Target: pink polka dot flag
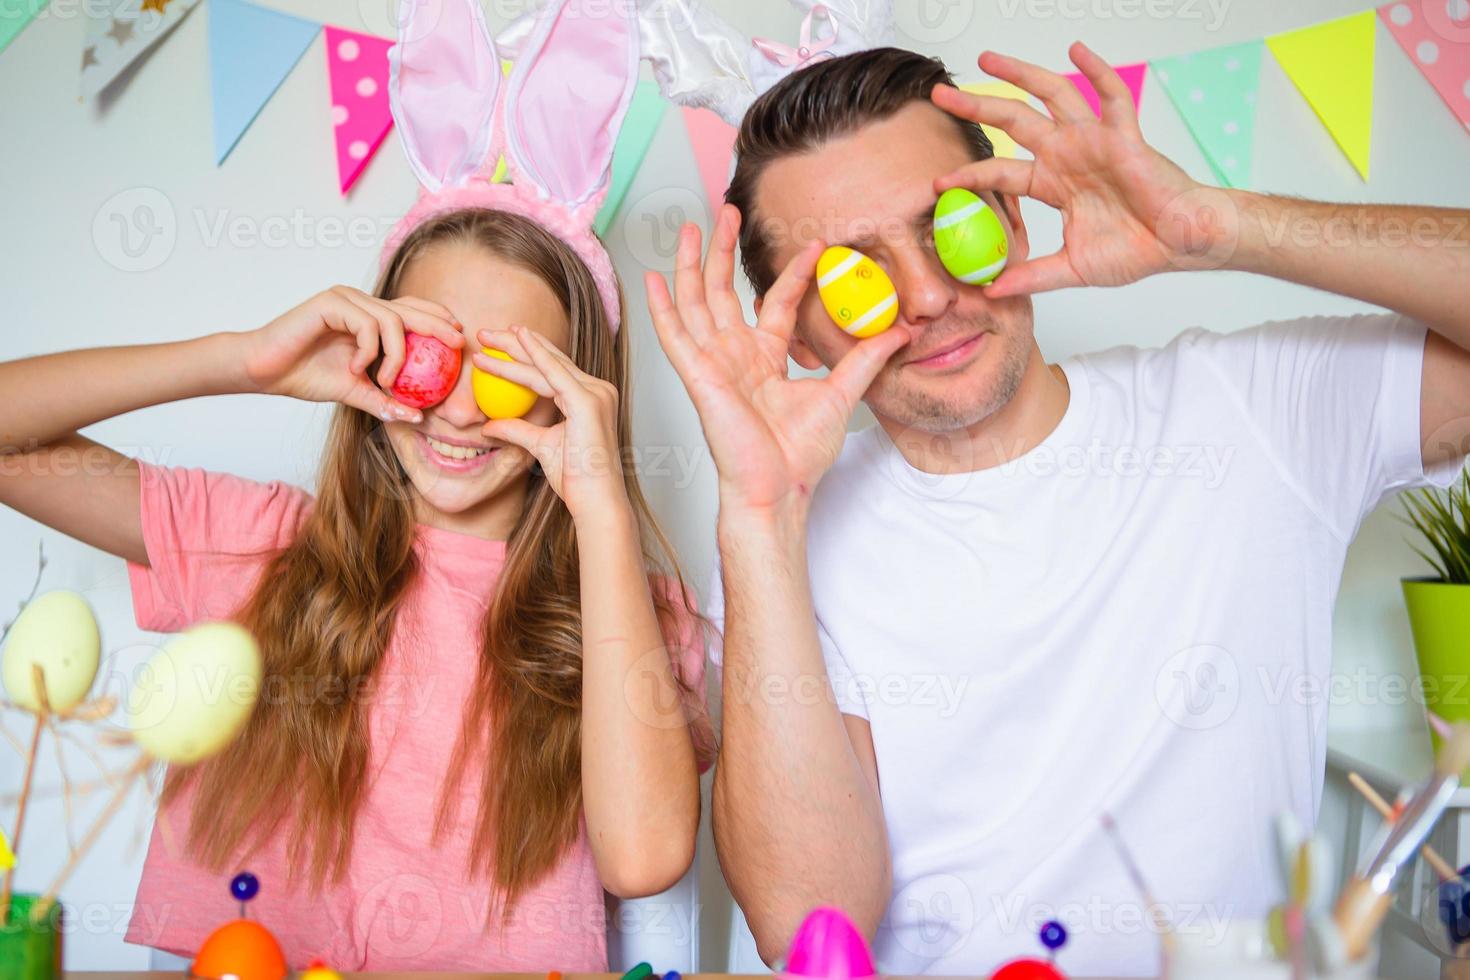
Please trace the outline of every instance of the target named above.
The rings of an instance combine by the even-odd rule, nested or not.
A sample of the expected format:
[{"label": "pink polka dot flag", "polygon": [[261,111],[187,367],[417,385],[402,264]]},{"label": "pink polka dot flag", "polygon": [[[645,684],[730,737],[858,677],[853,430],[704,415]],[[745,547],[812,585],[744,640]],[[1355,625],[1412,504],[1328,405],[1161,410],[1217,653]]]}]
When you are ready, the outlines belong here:
[{"label": "pink polka dot flag", "polygon": [[1379,8],[1380,16],[1404,51],[1435,89],[1463,126],[1470,127],[1470,0],[1410,0],[1389,3]]},{"label": "pink polka dot flag", "polygon": [[324,29],[328,62],[330,88],[341,194],[346,195],[378,148],[392,125],[388,91],[388,51],[392,44],[391,40],[326,25]]},{"label": "pink polka dot flag", "polygon": [[[1135,110],[1139,107],[1147,63],[1142,62],[1134,64],[1113,67],[1129,90]],[[1100,98],[1091,82],[1080,71],[1064,75],[1080,90],[1095,115],[1101,116]]]}]

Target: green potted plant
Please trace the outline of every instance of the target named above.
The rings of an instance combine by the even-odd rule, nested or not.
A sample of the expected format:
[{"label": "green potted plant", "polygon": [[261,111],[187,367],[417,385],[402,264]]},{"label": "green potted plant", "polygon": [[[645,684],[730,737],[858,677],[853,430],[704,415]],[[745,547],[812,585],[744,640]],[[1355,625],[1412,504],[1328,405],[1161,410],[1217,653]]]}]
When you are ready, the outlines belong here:
[{"label": "green potted plant", "polygon": [[1402,584],[1424,689],[1426,707],[1447,720],[1470,721],[1470,469],[1466,470],[1458,484],[1445,491],[1419,490],[1403,497],[1407,523],[1417,530],[1427,548],[1415,543],[1413,549],[1431,565],[1436,575],[1404,578]]}]

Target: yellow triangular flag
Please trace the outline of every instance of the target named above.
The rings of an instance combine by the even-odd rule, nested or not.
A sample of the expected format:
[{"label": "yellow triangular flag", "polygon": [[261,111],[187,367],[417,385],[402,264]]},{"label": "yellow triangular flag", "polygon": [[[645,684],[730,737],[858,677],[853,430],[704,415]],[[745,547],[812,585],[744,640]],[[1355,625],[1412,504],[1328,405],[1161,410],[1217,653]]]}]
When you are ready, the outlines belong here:
[{"label": "yellow triangular flag", "polygon": [[[1010,98],[1029,103],[1030,97],[1026,91],[1008,82],[1001,81],[960,85],[961,90],[971,93],[1000,98]],[[991,140],[996,157],[1015,158],[1017,154],[1017,144],[1008,134],[993,125],[981,125]]]},{"label": "yellow triangular flag", "polygon": [[4,831],[0,829],[0,871],[7,871],[13,868],[15,864],[15,858]]},{"label": "yellow triangular flag", "polygon": [[1377,17],[1374,9],[1368,11],[1266,38],[1270,50],[1365,181],[1368,177],[1373,107],[1374,53]]}]

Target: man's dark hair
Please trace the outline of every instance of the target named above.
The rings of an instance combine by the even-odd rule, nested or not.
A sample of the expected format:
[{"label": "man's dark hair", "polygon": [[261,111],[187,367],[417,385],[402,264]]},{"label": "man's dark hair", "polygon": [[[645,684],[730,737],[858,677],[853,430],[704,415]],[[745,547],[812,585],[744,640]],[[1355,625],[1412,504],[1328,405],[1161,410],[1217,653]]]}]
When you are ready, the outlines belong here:
[{"label": "man's dark hair", "polygon": [[[955,84],[952,76],[941,60],[886,46],[826,60],[795,71],[756,99],[742,120],[736,144],[736,166],[725,200],[739,209],[743,218],[740,236],[743,269],[758,294],[765,294],[778,276],[771,257],[773,245],[753,207],[756,186],[765,169],[776,159],[813,150],[829,140],[850,134],[866,124],[889,118],[914,101],[927,102],[936,84]],[[962,140],[975,161],[993,156],[992,143],[978,124],[952,117]]]}]

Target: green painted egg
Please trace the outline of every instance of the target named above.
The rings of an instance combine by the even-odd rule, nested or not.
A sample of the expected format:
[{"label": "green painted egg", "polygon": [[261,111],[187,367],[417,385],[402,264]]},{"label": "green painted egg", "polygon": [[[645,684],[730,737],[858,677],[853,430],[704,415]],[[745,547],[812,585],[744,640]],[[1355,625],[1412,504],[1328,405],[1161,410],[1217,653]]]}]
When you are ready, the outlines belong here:
[{"label": "green painted egg", "polygon": [[936,250],[942,263],[952,276],[967,284],[977,285],[992,282],[1006,266],[1008,246],[1005,231],[997,215],[982,198],[965,188],[951,188],[943,193],[936,204],[933,229]]}]

